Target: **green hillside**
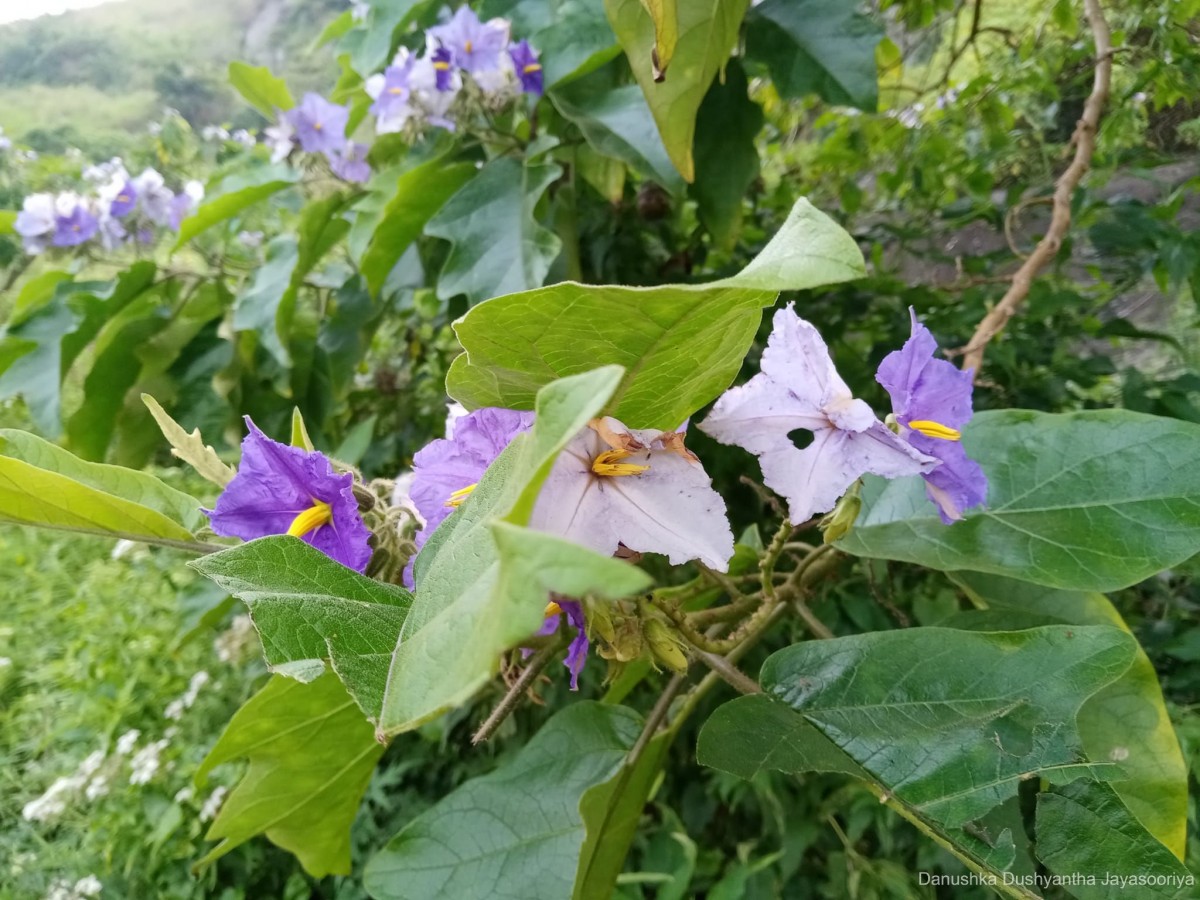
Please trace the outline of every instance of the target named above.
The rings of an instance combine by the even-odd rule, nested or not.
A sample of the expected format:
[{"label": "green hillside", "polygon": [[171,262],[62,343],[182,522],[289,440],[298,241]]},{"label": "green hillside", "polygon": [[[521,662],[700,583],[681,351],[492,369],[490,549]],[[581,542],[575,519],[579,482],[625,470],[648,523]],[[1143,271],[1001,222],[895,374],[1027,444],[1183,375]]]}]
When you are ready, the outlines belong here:
[{"label": "green hillside", "polygon": [[225,85],[225,70],[230,60],[243,59],[270,66],[286,75],[299,88],[320,85],[330,71],[325,54],[311,47],[312,36],[345,5],[344,0],[117,0],[97,7],[0,26],[0,124],[8,135],[53,149],[56,143],[102,148],[143,130],[167,105],[176,108],[195,125],[228,121],[255,121]]}]

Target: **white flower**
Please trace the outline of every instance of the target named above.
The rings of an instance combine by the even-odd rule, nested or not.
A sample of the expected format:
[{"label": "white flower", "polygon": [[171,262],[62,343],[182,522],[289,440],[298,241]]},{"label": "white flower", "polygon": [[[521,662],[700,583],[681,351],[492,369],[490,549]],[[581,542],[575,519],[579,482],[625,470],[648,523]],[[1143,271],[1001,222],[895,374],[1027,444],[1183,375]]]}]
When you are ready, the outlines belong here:
[{"label": "white flower", "polygon": [[44,900],[76,900],[71,883],[64,879],[57,879],[51,883]]},{"label": "white flower", "polygon": [[109,777],[105,775],[96,775],[88,784],[85,790],[85,796],[89,801],[93,801],[109,793]]},{"label": "white flower", "polygon": [[130,762],[131,771],[130,784],[144,784],[149,782],[159,770],[161,766],[160,755],[169,742],[164,739],[150,744],[144,747],[133,756]]},{"label": "white flower", "polygon": [[81,762],[78,768],[77,773],[85,779],[96,773],[103,764],[105,757],[105,752],[98,750],[92,753]]},{"label": "white flower", "polygon": [[233,619],[229,628],[220,634],[214,641],[214,649],[218,659],[227,664],[236,664],[249,657],[254,651],[256,640],[256,632],[249,614],[240,614]]},{"label": "white flower", "polygon": [[170,210],[173,193],[165,187],[163,176],[153,168],[147,168],[138,176],[132,180],[138,199],[138,205],[144,215],[153,223],[162,226],[167,225],[170,219]]},{"label": "white flower", "polygon": [[265,234],[261,231],[253,231],[243,230],[236,235],[236,240],[241,244],[250,249],[256,249],[262,245]]},{"label": "white flower", "polygon": [[347,0],[350,3],[352,19],[356,22],[362,22],[366,20],[371,8],[369,3],[364,0]]},{"label": "white flower", "polygon": [[212,141],[216,140],[223,141],[230,139],[230,133],[224,127],[213,125],[208,125],[203,128],[201,132],[202,139],[206,141]]},{"label": "white flower", "polygon": [[21,815],[25,820],[33,822],[45,822],[57,817],[65,810],[69,799],[83,787],[85,779],[77,775],[57,778],[41,796],[23,806]]},{"label": "white flower", "polygon": [[179,790],[174,796],[174,801],[179,804],[189,803],[194,799],[194,789],[189,785]]},{"label": "white flower", "polygon": [[238,129],[233,132],[230,139],[244,147],[253,147],[255,144],[255,137],[246,129]]},{"label": "white flower", "polygon": [[187,707],[184,703],[183,698],[176,698],[169,703],[164,711],[164,717],[170,720],[176,721],[180,719]]},{"label": "white flower", "polygon": [[460,419],[468,415],[468,410],[460,403],[456,401],[452,401],[447,404],[445,426],[445,439],[453,439],[455,423]]},{"label": "white flower", "polygon": [[140,737],[140,731],[136,729],[131,729],[122,734],[118,739],[115,746],[115,753],[119,755],[127,755],[132,751]]},{"label": "white flower", "polygon": [[278,163],[287,157],[295,147],[295,128],[282,116],[276,124],[265,129],[264,134],[264,143],[272,150],[271,163]]},{"label": "white flower", "polygon": [[200,821],[207,821],[215,817],[221,806],[227,793],[227,789],[223,786],[217,786],[205,801],[198,814]]},{"label": "white flower", "polygon": [[102,890],[103,885],[94,874],[89,874],[75,883],[74,888],[75,894],[81,897],[91,897],[99,895]]},{"label": "white flower", "polygon": [[0,657],[0,669],[11,667],[13,663],[12,659],[8,657]]}]

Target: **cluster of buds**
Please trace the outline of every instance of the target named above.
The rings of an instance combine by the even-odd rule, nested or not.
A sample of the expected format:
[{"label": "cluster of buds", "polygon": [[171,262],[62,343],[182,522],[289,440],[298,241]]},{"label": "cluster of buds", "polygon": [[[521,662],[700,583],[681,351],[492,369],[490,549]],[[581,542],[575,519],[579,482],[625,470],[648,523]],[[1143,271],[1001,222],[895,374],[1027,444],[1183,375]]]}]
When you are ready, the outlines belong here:
[{"label": "cluster of buds", "polygon": [[89,185],[86,192],[35,193],[26,197],[14,224],[15,231],[21,235],[25,251],[34,256],[52,247],[67,248],[97,242],[106,250],[112,250],[133,241],[144,244],[154,243],[160,229],[178,230],[183,219],[195,209],[205,194],[201,182],[188,181],[178,193],[168,188],[161,173],[150,167],[132,177],[119,158],[85,169],[82,177]]}]

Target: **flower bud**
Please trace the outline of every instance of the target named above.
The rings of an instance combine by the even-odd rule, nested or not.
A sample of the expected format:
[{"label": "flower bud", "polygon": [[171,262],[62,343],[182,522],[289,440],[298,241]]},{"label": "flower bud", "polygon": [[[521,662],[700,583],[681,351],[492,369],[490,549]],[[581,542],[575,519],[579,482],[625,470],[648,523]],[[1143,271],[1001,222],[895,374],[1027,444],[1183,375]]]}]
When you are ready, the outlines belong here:
[{"label": "flower bud", "polygon": [[643,630],[646,641],[655,660],[662,663],[675,672],[682,673],[688,669],[688,659],[682,648],[680,640],[667,626],[664,622],[658,619],[650,619],[645,621]]},{"label": "flower bud", "polygon": [[862,480],[856,482],[850,489],[838,502],[832,511],[828,513],[821,519],[819,526],[824,534],[824,544],[833,543],[845,537],[850,533],[862,507],[861,492]]}]

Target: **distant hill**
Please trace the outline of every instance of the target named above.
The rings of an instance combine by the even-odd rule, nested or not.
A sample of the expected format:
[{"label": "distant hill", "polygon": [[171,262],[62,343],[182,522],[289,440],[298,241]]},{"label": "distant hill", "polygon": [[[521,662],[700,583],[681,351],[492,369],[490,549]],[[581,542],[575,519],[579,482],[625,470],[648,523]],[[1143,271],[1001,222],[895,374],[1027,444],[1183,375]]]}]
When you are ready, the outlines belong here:
[{"label": "distant hill", "polygon": [[255,114],[238,101],[226,85],[225,71],[230,60],[241,59],[270,66],[298,89],[327,86],[334,77],[329,51],[313,50],[312,43],[326,23],[346,8],[346,0],[119,0],[96,7],[0,26],[0,124],[8,135],[42,145],[70,144],[98,150],[123,144],[130,134],[140,132],[168,106],[178,109],[195,126],[222,122],[255,123]]}]

